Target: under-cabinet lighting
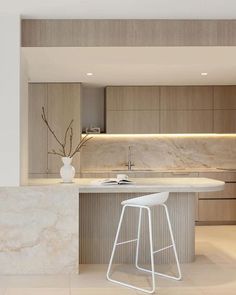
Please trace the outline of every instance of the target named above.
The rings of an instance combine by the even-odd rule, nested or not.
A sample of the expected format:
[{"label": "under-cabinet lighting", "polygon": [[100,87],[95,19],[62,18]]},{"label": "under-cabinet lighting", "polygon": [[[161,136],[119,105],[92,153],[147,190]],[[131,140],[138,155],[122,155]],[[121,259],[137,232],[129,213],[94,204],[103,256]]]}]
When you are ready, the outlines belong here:
[{"label": "under-cabinet lighting", "polygon": [[[180,138],[213,138],[236,138],[236,134],[232,133],[218,134],[220,133],[201,133],[189,134],[191,133],[185,134],[111,134],[101,133],[99,134],[88,134],[92,136],[92,137],[101,138],[175,138],[179,137]],[[83,133],[82,136],[83,136],[87,135]]]}]

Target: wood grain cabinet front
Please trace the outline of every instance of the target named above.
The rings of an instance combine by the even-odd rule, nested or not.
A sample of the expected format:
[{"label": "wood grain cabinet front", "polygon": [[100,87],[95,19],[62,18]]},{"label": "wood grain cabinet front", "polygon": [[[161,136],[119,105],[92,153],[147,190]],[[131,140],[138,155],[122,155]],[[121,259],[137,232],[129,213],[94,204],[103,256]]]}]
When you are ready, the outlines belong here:
[{"label": "wood grain cabinet front", "polygon": [[[47,128],[41,117],[42,109],[43,105],[50,125],[62,142],[64,138],[65,131],[71,120],[74,119],[73,127],[74,139],[74,146],[79,140],[81,135],[80,124],[80,83],[29,83],[29,174],[31,178],[35,177],[39,177],[42,175],[53,178],[59,176],[59,170],[62,165],[61,158],[58,156],[48,154],[48,152],[54,149],[58,151],[58,144]],[[76,172],[79,172],[79,160],[77,155],[73,160],[73,165],[75,168]]]},{"label": "wood grain cabinet front", "polygon": [[48,150],[47,143],[47,131],[41,117],[42,107],[44,106],[46,114],[48,113],[47,104],[47,84],[43,83],[29,83],[29,101],[28,110],[29,132],[28,139],[29,161],[29,174],[33,177],[39,177],[43,174],[47,174],[47,154]]},{"label": "wood grain cabinet front", "polygon": [[[64,140],[64,135],[67,127],[72,119],[74,120],[73,125],[73,140],[74,146],[79,140],[81,135],[80,124],[80,84],[76,83],[49,83],[48,86],[48,120],[50,125],[60,139]],[[62,165],[61,158],[57,156],[52,155],[48,155],[48,172],[53,174],[58,173]],[[48,150],[58,149],[58,144],[55,140],[51,133],[48,133]],[[78,172],[79,166],[78,153],[77,156],[73,158],[73,165]]]},{"label": "wood grain cabinet front", "polygon": [[213,132],[213,87],[209,86],[161,86],[160,89],[160,133],[209,133]]},{"label": "wood grain cabinet front", "polygon": [[135,134],[146,134],[159,133],[159,106],[160,102],[159,93],[159,87],[153,86],[111,86],[106,88],[106,129],[107,133],[112,134],[128,134],[126,133]]},{"label": "wood grain cabinet front", "polygon": [[199,173],[199,177],[205,177],[223,181],[225,181],[225,187],[224,191],[199,193],[198,196],[198,222],[201,224],[227,224],[236,223],[236,172],[209,172],[207,173]]}]

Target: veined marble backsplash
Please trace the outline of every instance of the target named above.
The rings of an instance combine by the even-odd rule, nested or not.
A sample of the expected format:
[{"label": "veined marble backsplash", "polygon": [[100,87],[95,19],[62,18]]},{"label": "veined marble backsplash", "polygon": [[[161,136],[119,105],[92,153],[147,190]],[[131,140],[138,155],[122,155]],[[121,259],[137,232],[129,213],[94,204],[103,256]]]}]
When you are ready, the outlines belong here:
[{"label": "veined marble backsplash", "polygon": [[126,165],[128,154],[128,147],[131,146],[132,152],[132,160],[135,165],[135,169],[171,169],[194,168],[236,168],[236,135],[231,134],[223,135],[214,134],[200,135],[101,135],[93,135],[93,139],[91,139],[81,153],[81,171],[95,171],[119,169],[127,169]]}]

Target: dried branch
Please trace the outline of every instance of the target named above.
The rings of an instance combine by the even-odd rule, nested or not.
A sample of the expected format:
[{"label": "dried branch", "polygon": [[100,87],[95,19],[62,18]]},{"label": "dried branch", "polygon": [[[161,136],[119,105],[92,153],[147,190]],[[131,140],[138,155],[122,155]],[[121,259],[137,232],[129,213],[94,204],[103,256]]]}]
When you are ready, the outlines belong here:
[{"label": "dried branch", "polygon": [[64,157],[64,155],[55,151],[55,150],[50,151],[52,152],[48,152],[48,154],[57,155]]},{"label": "dried branch", "polygon": [[[63,142],[64,149],[65,151],[67,139],[68,130],[69,131],[72,125],[74,120],[72,119],[66,130],[64,138],[64,144]],[[68,155],[69,157],[70,152]]]},{"label": "dried branch", "polygon": [[51,128],[49,124],[45,114],[45,110],[43,106],[42,108],[42,114],[41,116],[43,120],[47,126],[49,130],[56,140],[61,147],[62,147],[62,148],[64,152],[64,148],[63,143],[60,142],[60,141],[55,134],[55,133]]},{"label": "dried branch", "polygon": [[[61,148],[58,149],[58,151],[53,150],[47,153],[49,154],[58,155],[62,157],[69,157],[71,158],[77,153],[81,150],[81,148],[85,146],[85,143],[89,141],[89,140],[93,138],[91,137],[88,138],[89,134],[85,135],[78,143],[73,152],[72,148],[73,150],[73,130],[72,125],[74,121],[73,118],[70,122],[65,132],[64,138],[63,142],[60,141],[53,130],[52,129],[49,124],[46,116],[44,107],[42,107],[42,112],[41,116],[46,125],[48,129],[51,133]],[[69,150],[67,154],[66,152],[66,148],[67,144],[68,132],[69,134]]]},{"label": "dried branch", "polygon": [[79,143],[72,154],[71,155],[70,157],[72,157],[78,152],[83,148],[81,147],[84,147],[86,142],[87,142],[93,138],[93,137],[86,138],[88,137],[88,133]]},{"label": "dried branch", "polygon": [[70,145],[69,152],[68,156],[70,157],[72,151],[73,141],[73,129],[71,126],[70,131],[70,138],[69,136],[70,141]]}]

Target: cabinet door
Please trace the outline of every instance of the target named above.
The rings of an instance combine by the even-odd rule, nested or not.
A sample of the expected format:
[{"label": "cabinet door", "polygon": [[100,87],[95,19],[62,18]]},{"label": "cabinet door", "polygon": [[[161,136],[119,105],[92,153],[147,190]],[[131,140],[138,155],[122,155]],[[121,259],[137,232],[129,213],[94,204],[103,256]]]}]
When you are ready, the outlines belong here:
[{"label": "cabinet door", "polygon": [[214,110],[214,132],[217,133],[235,133],[236,131],[236,110]]},{"label": "cabinet door", "polygon": [[160,88],[160,106],[161,110],[205,110],[209,109],[209,110],[213,108],[213,87],[209,86],[164,86]]},{"label": "cabinet door", "polygon": [[43,105],[47,114],[47,84],[35,83],[29,83],[29,135],[29,173],[31,177],[36,177],[41,175],[39,174],[47,174],[47,129],[41,117],[42,109]]},{"label": "cabinet door", "polygon": [[181,111],[175,110],[171,111],[167,110],[166,111],[162,110],[160,114],[160,132],[163,133],[212,133],[213,129],[213,112],[210,110],[203,110]]},{"label": "cabinet door", "polygon": [[235,199],[236,197],[236,183],[225,183],[225,187],[223,191],[211,192],[207,192],[199,193],[198,195],[200,200],[201,199]]},{"label": "cabinet door", "polygon": [[[59,140],[63,141],[65,132],[71,120],[74,119],[73,128],[73,132],[74,136],[73,147],[79,142],[81,136],[80,123],[80,83],[49,83],[48,86],[48,120],[50,125],[55,132],[59,139]],[[53,155],[48,155],[48,172],[54,174],[58,174],[61,166],[62,166],[61,159],[59,156]],[[48,132],[48,150],[50,151],[53,149],[58,150],[60,147],[52,135]],[[79,172],[79,158],[78,154],[74,158],[72,163],[76,170],[76,172]]]},{"label": "cabinet door", "polygon": [[107,111],[107,133],[122,134],[148,134],[159,133],[159,115],[158,111]]},{"label": "cabinet door", "polygon": [[199,221],[206,222],[213,221],[223,221],[225,222],[236,221],[236,200],[234,199],[227,200],[223,199],[218,199],[220,200],[199,200],[198,204],[199,208]]},{"label": "cabinet door", "polygon": [[159,109],[159,87],[153,86],[120,86],[114,87],[116,86],[111,86],[106,88],[106,106],[107,110],[155,110]]},{"label": "cabinet door", "polygon": [[214,89],[214,109],[222,110],[225,109],[236,109],[236,86],[215,86]]}]

